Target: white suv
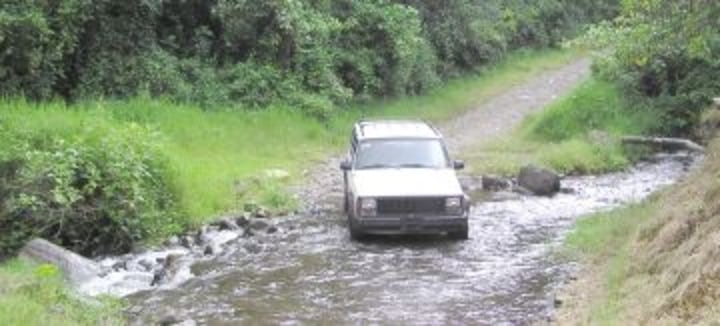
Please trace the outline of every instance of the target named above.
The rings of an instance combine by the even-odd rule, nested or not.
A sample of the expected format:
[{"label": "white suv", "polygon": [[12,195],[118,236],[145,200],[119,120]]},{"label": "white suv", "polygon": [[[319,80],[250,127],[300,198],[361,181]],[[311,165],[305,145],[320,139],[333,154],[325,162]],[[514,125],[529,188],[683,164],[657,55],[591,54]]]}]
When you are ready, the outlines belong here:
[{"label": "white suv", "polygon": [[430,234],[445,233],[455,239],[468,239],[469,198],[463,191],[454,171],[465,167],[462,161],[451,161],[441,135],[437,129],[425,122],[398,120],[382,120],[377,121],[360,121],[354,125],[348,157],[341,165],[344,177],[345,203],[351,237],[357,240],[367,234]]}]

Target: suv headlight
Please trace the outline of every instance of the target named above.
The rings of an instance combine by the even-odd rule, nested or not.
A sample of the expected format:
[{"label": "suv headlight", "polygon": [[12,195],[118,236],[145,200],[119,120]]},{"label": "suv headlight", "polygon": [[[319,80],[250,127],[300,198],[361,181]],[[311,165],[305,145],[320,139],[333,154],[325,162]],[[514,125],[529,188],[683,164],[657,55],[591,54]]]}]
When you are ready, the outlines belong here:
[{"label": "suv headlight", "polygon": [[463,202],[461,197],[449,197],[451,198],[446,198],[445,204],[445,208],[446,212],[447,213],[451,215],[461,215],[463,212]]},{"label": "suv headlight", "polygon": [[360,210],[359,215],[361,216],[372,217],[377,215],[377,203],[376,199],[370,198],[361,198],[360,201]]}]

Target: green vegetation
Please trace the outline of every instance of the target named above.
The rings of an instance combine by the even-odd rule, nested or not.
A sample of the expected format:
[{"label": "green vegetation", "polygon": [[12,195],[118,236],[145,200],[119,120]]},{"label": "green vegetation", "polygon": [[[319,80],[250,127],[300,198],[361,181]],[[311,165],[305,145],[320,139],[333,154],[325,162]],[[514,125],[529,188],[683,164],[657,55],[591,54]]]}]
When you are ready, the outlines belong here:
[{"label": "green vegetation", "polygon": [[216,107],[263,108],[284,104],[323,119],[352,100],[357,101],[423,93],[445,80],[487,66],[519,48],[553,46],[587,23],[614,16],[617,11],[617,0],[588,1],[562,0],[419,1],[393,0],[275,0],[261,1],[239,0],[157,0],[99,1],[83,0],[49,1],[5,0],[0,6],[0,95],[48,100],[58,97],[76,101],[100,97],[130,98],[144,94],[166,97],[210,110]]},{"label": "green vegetation", "polygon": [[652,108],[661,123],[659,131],[678,134],[689,134],[697,124],[701,114],[713,97],[720,95],[720,81],[717,77],[720,72],[720,22],[717,18],[720,14],[720,2],[711,0],[695,1],[651,0],[623,0],[621,16],[611,22],[606,22],[593,27],[580,42],[596,49],[595,70],[598,76],[616,83],[623,92],[623,96],[640,106]]},{"label": "green vegetation", "polygon": [[[42,236],[86,255],[126,252],[137,241],[151,241],[205,223],[225,211],[240,207],[247,201],[258,201],[279,210],[292,208],[293,201],[284,191],[286,183],[297,181],[303,168],[345,146],[351,124],[365,115],[423,117],[433,119],[445,119],[507,88],[549,69],[576,59],[578,54],[571,51],[547,50],[516,53],[504,62],[478,76],[459,79],[425,96],[401,99],[346,109],[323,122],[291,109],[279,106],[257,111],[238,111],[218,109],[208,112],[196,106],[176,104],[168,100],[137,99],[121,101],[95,101],[66,105],[62,103],[32,103],[21,100],[9,100],[0,104],[0,162],[0,194],[3,204],[0,209],[0,222],[2,234],[0,256],[10,254],[30,237]],[[271,180],[262,176],[266,169],[285,169],[293,176],[288,180]]]},{"label": "green vegetation", "polygon": [[588,46],[596,50],[593,79],[587,82],[569,96],[560,100],[546,111],[531,119],[510,137],[482,145],[470,158],[476,171],[506,174],[515,174],[522,164],[533,163],[550,167],[565,173],[601,172],[621,168],[630,163],[637,153],[626,151],[618,145],[617,136],[624,134],[638,134],[649,133],[689,135],[701,121],[703,109],[720,93],[720,83],[716,77],[720,72],[720,30],[717,18],[720,14],[720,4],[716,1],[682,2],[667,0],[631,0],[622,2],[620,17],[611,22],[604,22],[592,27],[581,39],[570,43]]},{"label": "green vegetation", "polygon": [[582,259],[590,266],[594,266],[590,273],[598,273],[598,289],[586,289],[592,293],[593,301],[586,303],[589,311],[590,320],[584,321],[590,324],[611,325],[623,322],[620,314],[623,309],[623,302],[628,286],[627,281],[632,273],[631,269],[633,256],[632,246],[639,229],[653,216],[657,214],[659,205],[656,198],[645,203],[631,206],[606,213],[602,213],[586,217],[577,222],[575,229],[566,240],[566,245],[570,253]]},{"label": "green vegetation", "polygon": [[558,100],[542,112],[529,118],[511,136],[481,144],[479,149],[470,154],[471,165],[476,172],[510,175],[515,174],[525,164],[532,163],[550,167],[563,173],[593,173],[614,170],[628,166],[635,154],[624,150],[617,141],[617,137],[624,134],[641,134],[656,128],[657,121],[650,110],[634,108],[629,102],[623,99],[618,89],[612,83],[593,78],[585,82],[570,94]]},{"label": "green vegetation", "polygon": [[35,265],[18,260],[13,260],[0,266],[0,324],[7,325],[123,325],[124,321],[118,312],[120,307],[120,303],[112,300],[105,300],[90,304],[77,298],[67,290],[57,268],[51,265]]},{"label": "green vegetation", "polygon": [[720,155],[720,142],[714,139],[708,146],[706,160],[684,180],[642,203],[608,213],[597,214],[580,220],[565,242],[568,252],[587,263],[579,282],[570,286],[569,293],[583,293],[577,296],[578,302],[560,313],[569,319],[561,321],[567,324],[661,324],[665,325],[706,324],[719,319],[718,300],[720,263],[717,259],[717,236],[720,231]]}]

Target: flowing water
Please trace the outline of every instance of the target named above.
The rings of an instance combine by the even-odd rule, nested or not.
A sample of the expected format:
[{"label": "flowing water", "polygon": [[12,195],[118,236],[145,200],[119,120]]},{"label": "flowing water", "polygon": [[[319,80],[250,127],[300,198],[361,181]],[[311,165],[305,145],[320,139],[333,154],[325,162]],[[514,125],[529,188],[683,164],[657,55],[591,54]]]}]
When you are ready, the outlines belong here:
[{"label": "flowing water", "polygon": [[[173,282],[157,288],[148,286],[153,275],[135,267],[141,259],[154,259],[169,254],[167,249],[131,257],[124,268],[86,286],[87,293],[109,292],[129,295],[131,318],[138,324],[156,322],[167,315],[179,320],[192,320],[201,324],[414,324],[463,324],[523,325],[547,320],[553,311],[553,292],[572,275],[574,264],[556,254],[565,235],[579,217],[641,200],[653,192],[674,182],[687,171],[695,160],[691,155],[659,155],[624,172],[598,176],[568,177],[563,180],[563,186],[572,190],[551,198],[531,197],[500,193],[485,197],[474,205],[470,220],[470,241],[454,241],[438,238],[378,238],[363,242],[350,241],[342,214],[329,213],[288,218],[278,223],[279,232],[244,238],[230,232],[217,232],[214,236],[224,248],[221,254],[209,258],[185,249],[170,249],[186,257]],[[108,266],[120,260],[113,257],[102,262]]]}]

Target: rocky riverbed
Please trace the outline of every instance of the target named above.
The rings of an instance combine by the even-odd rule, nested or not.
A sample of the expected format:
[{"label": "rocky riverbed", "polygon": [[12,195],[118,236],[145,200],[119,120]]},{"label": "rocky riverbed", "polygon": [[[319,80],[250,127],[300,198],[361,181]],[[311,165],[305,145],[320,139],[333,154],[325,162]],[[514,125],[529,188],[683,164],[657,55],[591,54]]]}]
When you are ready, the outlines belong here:
[{"label": "rocky riverbed", "polygon": [[598,176],[570,177],[563,180],[563,186],[569,190],[552,197],[538,197],[502,192],[477,194],[470,222],[471,239],[467,241],[450,241],[441,237],[419,238],[396,237],[371,239],[366,242],[354,242],[349,239],[342,214],[333,210],[274,219],[235,217],[241,221],[224,221],[196,234],[193,240],[173,239],[165,247],[141,253],[103,259],[100,264],[113,271],[84,285],[82,290],[88,294],[109,293],[126,296],[132,304],[127,313],[135,323],[190,320],[201,323],[293,324],[307,322],[334,324],[378,323],[407,324],[526,324],[547,320],[553,312],[553,293],[574,271],[574,263],[558,259],[554,253],[577,217],[641,200],[654,191],[672,183],[691,167],[694,157],[682,154],[661,154],[624,172]]}]

